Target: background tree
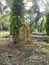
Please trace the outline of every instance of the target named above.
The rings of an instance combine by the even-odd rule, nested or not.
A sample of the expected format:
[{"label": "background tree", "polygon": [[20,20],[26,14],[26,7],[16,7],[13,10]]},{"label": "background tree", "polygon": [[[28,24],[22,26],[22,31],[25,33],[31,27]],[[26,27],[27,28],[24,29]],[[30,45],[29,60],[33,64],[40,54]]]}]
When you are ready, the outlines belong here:
[{"label": "background tree", "polygon": [[[43,32],[43,31],[46,31],[47,28],[46,28],[46,26],[45,26],[45,21],[46,19],[44,20],[44,18],[43,18],[45,16],[47,17],[47,14],[49,13],[49,1],[48,0],[25,0],[23,1],[24,2],[25,8],[24,11],[25,11],[25,14],[24,15],[23,14],[21,14],[22,16],[18,16],[17,20],[19,18],[19,20],[21,20],[22,23],[22,18],[24,19],[25,18],[25,22],[23,21],[23,23],[25,23],[25,25],[29,25],[33,31],[34,33],[36,30],[37,32]],[[18,9],[17,8],[19,8],[19,6],[17,6],[17,5],[20,5],[21,7],[20,9],[22,8],[23,11],[23,3],[21,3],[19,2],[19,3],[17,3],[17,5],[15,5],[13,4],[13,0],[0,0],[0,21],[1,23],[0,23],[0,27],[2,27],[2,21],[4,25],[6,26],[6,23],[8,22],[8,24],[10,24],[10,22],[8,22],[10,17],[10,14],[7,13],[10,13],[11,11],[16,11],[16,8],[18,12]],[[11,16],[15,17],[14,16],[17,15],[16,14],[14,15],[13,14]],[[3,3],[5,1],[6,4]],[[30,5],[28,5],[31,2],[31,4]],[[17,6],[17,7],[15,8],[15,6]],[[8,11],[8,8],[10,11]],[[5,17],[4,14],[6,15]],[[7,14],[9,15],[7,16]],[[23,16],[25,17],[23,18]],[[14,6],[14,9],[13,6]],[[12,10],[13,7],[13,10]],[[47,22],[46,22],[47,25]],[[33,4],[31,5],[31,4]],[[43,10],[41,11],[41,10]],[[6,22],[4,23],[4,22]],[[11,25],[12,26],[12,24]],[[15,0],[14,0],[15,1]],[[19,0],[18,0],[19,1]],[[3,1],[3,2],[2,1]],[[26,6],[27,5],[27,6]],[[15,10],[14,10],[15,9]],[[15,12],[16,13],[16,12]],[[23,13],[23,12],[22,12]],[[18,13],[17,14],[18,14]],[[3,16],[4,16],[4,17]],[[12,17],[11,17],[12,18]],[[20,22],[19,22],[20,23]],[[4,26],[3,26],[4,27]],[[8,27],[8,26],[7,26]],[[12,29],[11,29],[12,30]],[[12,33],[12,32],[11,33]]]},{"label": "background tree", "polygon": [[7,31],[9,27],[9,19],[10,15],[9,12],[10,14],[10,9],[6,2],[6,0],[0,0],[0,30],[6,30]]}]

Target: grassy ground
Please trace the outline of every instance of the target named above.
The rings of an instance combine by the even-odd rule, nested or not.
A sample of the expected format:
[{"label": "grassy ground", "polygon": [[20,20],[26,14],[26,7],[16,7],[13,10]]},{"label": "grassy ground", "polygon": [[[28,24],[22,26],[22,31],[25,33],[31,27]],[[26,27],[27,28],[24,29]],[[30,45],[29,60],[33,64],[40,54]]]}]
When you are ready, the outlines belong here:
[{"label": "grassy ground", "polygon": [[42,35],[44,36],[39,35],[35,35],[31,34],[31,36],[39,38],[39,37],[48,38],[49,40],[49,36],[47,35]]},{"label": "grassy ground", "polygon": [[3,36],[8,34],[10,33],[5,31],[3,32],[4,31],[0,32],[0,61],[0,65],[49,65],[49,43],[43,42],[38,42],[33,40],[33,43],[29,44],[28,43],[26,44],[20,44],[22,43],[17,44],[13,44],[12,42],[12,38],[1,38]]},{"label": "grassy ground", "polygon": [[3,37],[10,34],[10,32],[8,31],[0,31],[0,41],[11,40],[11,38],[5,38]]},{"label": "grassy ground", "polygon": [[5,36],[3,35],[8,35],[9,33],[9,31],[0,31],[0,37]]}]

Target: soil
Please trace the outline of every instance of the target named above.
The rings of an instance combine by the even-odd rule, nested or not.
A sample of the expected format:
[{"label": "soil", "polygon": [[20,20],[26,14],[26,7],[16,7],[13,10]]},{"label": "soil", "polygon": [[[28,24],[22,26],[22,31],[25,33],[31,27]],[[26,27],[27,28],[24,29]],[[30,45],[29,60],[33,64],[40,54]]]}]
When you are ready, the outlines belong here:
[{"label": "soil", "polygon": [[19,44],[21,43],[17,44],[13,44],[13,41],[11,40],[3,40],[1,41],[0,39],[0,65],[49,65],[49,53],[45,52],[42,51],[43,47],[44,46],[42,46],[37,42],[31,43],[33,44],[27,44],[29,43],[25,44]]}]

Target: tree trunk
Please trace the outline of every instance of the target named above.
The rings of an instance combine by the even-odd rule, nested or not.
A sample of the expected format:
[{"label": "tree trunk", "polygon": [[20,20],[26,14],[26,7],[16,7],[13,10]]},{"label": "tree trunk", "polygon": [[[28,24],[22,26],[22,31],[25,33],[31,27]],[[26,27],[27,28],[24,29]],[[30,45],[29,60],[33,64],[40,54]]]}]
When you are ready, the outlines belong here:
[{"label": "tree trunk", "polygon": [[13,39],[14,43],[18,43],[19,30],[20,27],[23,20],[23,1],[21,0],[13,0],[12,10],[11,17],[11,22],[10,29],[12,36],[13,34]]},{"label": "tree trunk", "polygon": [[46,19],[46,30],[48,36],[49,34],[49,14],[47,14]]}]

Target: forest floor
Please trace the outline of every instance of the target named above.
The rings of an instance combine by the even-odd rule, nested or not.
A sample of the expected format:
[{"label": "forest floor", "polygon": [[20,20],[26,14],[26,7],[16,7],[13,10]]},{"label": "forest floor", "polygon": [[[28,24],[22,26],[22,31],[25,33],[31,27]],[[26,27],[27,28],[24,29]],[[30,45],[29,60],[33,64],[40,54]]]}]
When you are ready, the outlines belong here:
[{"label": "forest floor", "polygon": [[37,40],[33,40],[33,43],[29,44],[28,43],[26,44],[19,44],[21,43],[17,44],[13,44],[13,42],[12,38],[0,38],[0,65],[49,65],[49,43],[43,42],[45,41],[40,41],[38,42]]}]

